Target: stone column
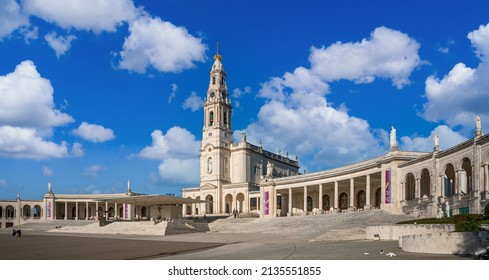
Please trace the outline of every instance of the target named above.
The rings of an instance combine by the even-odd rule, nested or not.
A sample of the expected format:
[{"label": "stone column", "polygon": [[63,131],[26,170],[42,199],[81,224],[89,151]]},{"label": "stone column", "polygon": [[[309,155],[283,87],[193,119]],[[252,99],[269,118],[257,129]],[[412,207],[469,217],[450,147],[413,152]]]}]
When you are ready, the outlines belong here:
[{"label": "stone column", "polygon": [[96,201],[95,206],[96,221],[97,220],[99,220],[99,212],[98,207],[99,209],[98,201]]},{"label": "stone column", "polygon": [[285,216],[287,214],[285,210],[286,200],[285,194],[282,193],[281,196],[281,212],[280,216]]},{"label": "stone column", "polygon": [[106,219],[107,221],[109,217],[108,210],[108,203],[106,200],[105,206],[105,210],[104,214],[105,212],[104,216]]},{"label": "stone column", "polygon": [[76,208],[75,215],[75,220],[78,220],[78,209],[79,211],[78,206],[78,201],[76,201],[76,205],[75,210]]},{"label": "stone column", "polygon": [[303,204],[304,202],[303,207],[303,214],[307,215],[307,186],[304,186],[304,192],[303,201],[304,199]]},{"label": "stone column", "polygon": [[416,178],[415,181],[415,198],[420,198],[420,178]]},{"label": "stone column", "polygon": [[366,175],[366,204],[364,208],[366,210],[372,209],[371,208],[371,200],[370,195],[371,191],[370,180],[370,174]]},{"label": "stone column", "polygon": [[65,211],[63,212],[65,212],[64,216],[64,220],[67,220],[68,216],[68,210],[67,201],[65,201]]},{"label": "stone column", "polygon": [[349,208],[350,208],[349,210],[353,211],[354,209],[354,200],[355,196],[354,189],[354,178],[351,178],[350,181],[350,203]]},{"label": "stone column", "polygon": [[460,188],[459,180],[460,182],[460,170],[456,170],[455,172],[454,185],[454,194],[452,194],[452,197],[455,197],[455,193],[456,194],[460,193],[459,186]]},{"label": "stone column", "polygon": [[338,210],[339,206],[339,202],[338,199],[339,201],[338,195],[339,197],[338,190],[338,181],[335,181],[334,184],[334,209],[337,210]]},{"label": "stone column", "polygon": [[288,205],[288,216],[292,216],[293,212],[292,205],[293,199],[292,192],[292,188],[289,188],[289,192]]},{"label": "stone column", "polygon": [[319,205],[318,207],[322,212],[323,208],[323,194],[322,190],[323,186],[322,184],[319,184],[319,197],[318,202],[319,200]]},{"label": "stone column", "polygon": [[86,201],[85,214],[85,220],[88,220],[88,211],[89,213],[88,209],[89,211],[88,207],[89,209],[88,205],[88,201]]}]

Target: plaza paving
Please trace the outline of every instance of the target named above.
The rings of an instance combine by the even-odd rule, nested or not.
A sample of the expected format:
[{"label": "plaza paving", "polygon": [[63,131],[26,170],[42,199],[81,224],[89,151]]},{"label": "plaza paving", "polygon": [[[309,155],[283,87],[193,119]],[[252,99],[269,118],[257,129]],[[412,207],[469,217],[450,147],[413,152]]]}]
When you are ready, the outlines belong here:
[{"label": "plaza paving", "polygon": [[[447,255],[421,254],[404,252],[397,247],[398,242],[383,240],[379,241],[365,240],[365,229],[366,225],[391,224],[401,220],[412,219],[408,216],[392,215],[380,210],[363,212],[301,217],[287,217],[272,219],[239,219],[229,218],[216,221],[209,224],[211,231],[207,233],[195,233],[164,236],[124,234],[110,234],[51,232],[24,229],[22,238],[11,238],[10,231],[2,230],[0,234],[0,259],[20,260],[33,259],[66,260],[129,259],[215,260],[395,260],[441,260],[470,259],[470,257]],[[390,253],[396,254],[389,258]],[[385,254],[380,254],[381,249]]]}]

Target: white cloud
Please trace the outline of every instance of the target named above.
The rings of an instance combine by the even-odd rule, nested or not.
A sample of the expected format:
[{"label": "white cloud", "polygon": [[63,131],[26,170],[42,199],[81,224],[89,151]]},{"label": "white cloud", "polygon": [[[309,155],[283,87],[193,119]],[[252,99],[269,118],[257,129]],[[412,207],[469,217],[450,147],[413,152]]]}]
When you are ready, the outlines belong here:
[{"label": "white cloud", "polygon": [[2,179],[0,179],[0,186],[5,186],[7,183],[7,181]]},{"label": "white cloud", "polygon": [[481,61],[477,68],[472,68],[467,66],[463,63],[457,63],[441,80],[433,75],[427,78],[425,84],[425,94],[427,101],[423,106],[423,111],[421,114],[424,119],[435,122],[442,121],[446,122],[452,128],[459,126],[464,133],[468,134],[475,129],[474,121],[475,115],[480,115],[485,130],[489,130],[489,107],[485,104],[489,104],[489,67],[489,63],[486,58],[489,54],[489,24],[481,27],[477,30],[470,32],[467,37],[469,38],[474,48],[477,55]]},{"label": "white cloud", "polygon": [[449,48],[447,47],[441,47],[437,49],[439,50],[438,51],[442,53],[447,54],[449,53]]},{"label": "white cloud", "polygon": [[84,122],[77,128],[72,130],[73,133],[78,136],[88,141],[95,142],[105,142],[114,139],[115,137],[114,133],[112,129],[104,128],[103,126],[94,124],[91,124]]},{"label": "white cloud", "polygon": [[164,136],[161,130],[156,130],[151,134],[152,138],[152,142],[151,146],[145,147],[137,156],[147,159],[162,160],[159,169],[160,179],[168,183],[189,184],[197,184],[199,181],[199,161],[198,157],[200,145],[199,141],[195,140],[195,136],[186,129],[175,126],[169,129]]},{"label": "white cloud", "polygon": [[280,150],[302,155],[301,166],[308,165],[316,169],[341,165],[367,159],[382,154],[386,149],[386,132],[382,129],[371,129],[367,121],[350,115],[345,104],[334,107],[328,103],[325,96],[331,91],[328,82],[344,79],[360,83],[368,83],[378,78],[391,79],[394,86],[401,88],[409,83],[409,75],[420,63],[418,52],[419,44],[404,33],[383,27],[379,27],[372,32],[371,38],[355,43],[336,43],[328,47],[316,48],[312,46],[309,58],[312,68],[298,67],[292,72],[287,72],[281,77],[274,77],[262,84],[258,95],[268,100],[260,109],[257,120],[244,129],[248,134],[250,140],[256,143],[261,140],[265,148],[274,151]]},{"label": "white cloud", "polygon": [[98,178],[99,174],[99,172],[104,170],[106,169],[104,166],[100,165],[93,165],[86,168],[85,168],[81,174],[84,177],[91,178],[89,179],[94,179]]},{"label": "white cloud", "polygon": [[24,40],[27,44],[31,41],[29,40],[37,40],[39,35],[39,31],[38,27],[34,26],[24,26],[20,28],[20,33],[24,36]]},{"label": "white cloud", "polygon": [[0,0],[0,41],[4,37],[9,36],[13,32],[19,28],[19,27],[24,26],[29,24],[28,15],[23,14],[21,6],[14,0]]},{"label": "white cloud", "polygon": [[53,157],[58,158],[66,157],[68,154],[67,145],[64,141],[59,145],[53,142],[47,141],[40,137],[35,129],[29,128],[24,128],[8,126],[0,126],[0,157],[24,158],[40,160]]},{"label": "white cloud", "polygon": [[53,89],[49,80],[41,77],[32,61],[24,61],[16,66],[15,71],[4,76],[0,76],[0,104],[0,124],[28,127],[47,128],[68,124],[74,121],[72,117],[56,109],[53,100]]},{"label": "white cloud", "polygon": [[24,8],[30,14],[40,18],[48,22],[54,23],[66,29],[73,28],[83,30],[93,31],[99,33],[103,31],[114,32],[116,28],[125,22],[134,20],[140,12],[134,5],[133,0],[72,0],[68,1],[48,0],[30,0],[28,1],[23,1]]},{"label": "white cloud", "polygon": [[177,88],[178,90],[178,85],[174,83],[170,86],[172,87],[172,91],[169,96],[168,101],[168,103],[171,103],[173,99],[174,97],[175,99]]},{"label": "white cloud", "polygon": [[197,96],[195,92],[192,92],[190,96],[186,99],[182,105],[182,108],[185,109],[189,109],[193,112],[197,111],[198,110],[203,107],[204,103],[203,99],[199,96]]},{"label": "white cloud", "polygon": [[397,88],[401,88],[410,83],[409,77],[411,73],[421,62],[418,52],[420,45],[413,39],[401,32],[384,27],[378,27],[372,33],[369,39],[363,39],[362,41],[353,43],[344,43],[338,42],[326,48],[325,47],[319,48],[312,47],[309,59],[312,65],[311,69],[325,81],[331,81],[343,79],[352,80],[358,83],[369,83],[374,81],[376,77],[390,79]]},{"label": "white cloud", "polygon": [[233,98],[240,98],[245,95],[251,93],[251,87],[247,86],[244,86],[246,87],[242,90],[238,88],[233,89],[233,95],[232,93]]},{"label": "white cloud", "polygon": [[163,161],[159,166],[158,170],[162,181],[168,183],[178,184],[183,185],[193,185],[198,184],[199,180],[200,173],[199,158],[193,159],[168,159]]},{"label": "white cloud", "polygon": [[32,61],[25,61],[16,66],[15,71],[4,76],[0,76],[0,121],[0,157],[5,157],[39,159],[43,159],[52,157],[57,158],[65,157],[68,155],[66,143],[57,144],[53,142],[43,139],[50,136],[54,127],[64,125],[75,121],[72,117],[56,109],[53,100],[53,89],[49,80],[41,77]]},{"label": "white cloud", "polygon": [[71,155],[75,157],[83,157],[85,154],[82,144],[78,143],[74,143],[72,146]]},{"label": "white cloud", "polygon": [[418,136],[412,137],[404,136],[400,138],[400,145],[399,145],[402,150],[413,151],[422,151],[429,152],[433,151],[434,145],[433,138],[436,133],[439,137],[440,150],[447,149],[467,140],[467,138],[460,134],[454,131],[445,125],[440,125],[433,130],[428,137],[424,137]]},{"label": "white cloud", "polygon": [[42,169],[43,176],[48,177],[50,177],[54,175],[54,171],[48,167],[47,166],[43,166]]},{"label": "white cloud", "polygon": [[51,32],[45,36],[45,40],[47,41],[49,46],[55,51],[56,55],[58,58],[66,53],[71,47],[71,42],[77,38],[76,36],[72,35],[70,35],[66,37],[58,36],[55,32]]},{"label": "white cloud", "polygon": [[202,42],[202,39],[194,37],[183,27],[176,26],[169,22],[164,21],[157,17],[153,19],[147,16],[143,16],[130,23],[129,30],[130,34],[125,40],[122,51],[120,52],[121,60],[119,64],[119,68],[140,73],[144,73],[148,67],[152,67],[158,71],[163,72],[179,72],[185,69],[193,68],[195,61],[201,62],[205,61],[205,52],[207,48]]}]

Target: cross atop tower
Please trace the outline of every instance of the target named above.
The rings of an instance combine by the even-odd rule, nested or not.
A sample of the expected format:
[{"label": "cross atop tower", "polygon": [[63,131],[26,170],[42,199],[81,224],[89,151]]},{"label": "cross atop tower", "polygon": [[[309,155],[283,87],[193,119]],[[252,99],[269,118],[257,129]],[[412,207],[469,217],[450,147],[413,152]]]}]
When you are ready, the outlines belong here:
[{"label": "cross atop tower", "polygon": [[222,57],[219,53],[219,42],[216,42],[216,54],[214,56],[214,60],[222,60]]}]

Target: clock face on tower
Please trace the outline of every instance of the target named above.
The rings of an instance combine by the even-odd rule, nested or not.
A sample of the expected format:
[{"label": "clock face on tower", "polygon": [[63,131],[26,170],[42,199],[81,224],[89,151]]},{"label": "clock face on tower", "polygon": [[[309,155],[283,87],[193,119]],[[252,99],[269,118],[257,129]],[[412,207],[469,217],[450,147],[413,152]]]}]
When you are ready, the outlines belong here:
[{"label": "clock face on tower", "polygon": [[215,94],[214,92],[211,92],[210,95],[211,98],[214,98]]}]

